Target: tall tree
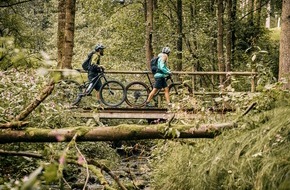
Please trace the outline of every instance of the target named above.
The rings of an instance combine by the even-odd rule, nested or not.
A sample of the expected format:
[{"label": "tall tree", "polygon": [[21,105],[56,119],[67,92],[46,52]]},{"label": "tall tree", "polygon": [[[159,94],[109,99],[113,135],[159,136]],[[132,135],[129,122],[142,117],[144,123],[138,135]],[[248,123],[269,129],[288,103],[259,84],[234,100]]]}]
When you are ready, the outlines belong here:
[{"label": "tall tree", "polygon": [[58,23],[57,46],[57,68],[61,68],[62,67],[62,63],[64,47],[64,40],[65,22],[65,0],[58,0]]},{"label": "tall tree", "polygon": [[232,31],[233,21],[232,4],[232,0],[227,0],[227,15],[228,21],[227,25],[226,42],[226,71],[230,71],[231,70],[232,54]]},{"label": "tall tree", "polygon": [[[218,16],[217,20],[218,28],[217,45],[217,49],[218,63],[219,70],[220,72],[224,72],[225,70],[224,58],[223,51],[223,6],[223,0],[218,0]],[[220,84],[222,84],[224,80],[224,76],[222,75],[220,75]]]},{"label": "tall tree", "polygon": [[286,89],[290,89],[290,84],[289,79],[290,79],[289,75],[290,73],[290,62],[289,64],[290,56],[290,1],[288,0],[283,0],[282,5],[281,28],[280,43],[280,47],[279,66],[279,80],[286,79],[287,81],[287,83],[283,85]]},{"label": "tall tree", "polygon": [[270,16],[271,8],[271,3],[270,0],[267,4],[267,8],[266,15],[267,15],[266,20],[266,25],[265,23],[266,27],[267,28],[271,28],[271,14]]},{"label": "tall tree", "polygon": [[75,14],[76,0],[66,0],[65,3],[65,15],[66,13],[65,19],[65,23],[64,44],[64,48],[62,60],[62,68],[66,68],[71,69],[72,67],[73,45],[74,47],[74,34],[75,18]]},{"label": "tall tree", "polygon": [[58,3],[58,30],[57,49],[58,47],[57,53],[58,57],[57,58],[58,63],[57,66],[59,68],[66,68],[71,69],[72,67],[72,60],[73,52],[74,40],[75,18],[75,14],[76,0],[59,0]]},{"label": "tall tree", "polygon": [[145,1],[145,5],[146,21],[146,32],[145,45],[147,68],[150,69],[150,60],[152,59],[153,55],[152,39],[153,27],[153,0],[143,0]]},{"label": "tall tree", "polygon": [[182,45],[182,34],[183,24],[182,19],[183,21],[182,10],[182,0],[177,0],[177,36],[178,34],[177,41],[177,46],[176,44],[177,50],[177,64],[175,69],[178,71],[181,71],[182,69],[182,50],[183,52]]}]

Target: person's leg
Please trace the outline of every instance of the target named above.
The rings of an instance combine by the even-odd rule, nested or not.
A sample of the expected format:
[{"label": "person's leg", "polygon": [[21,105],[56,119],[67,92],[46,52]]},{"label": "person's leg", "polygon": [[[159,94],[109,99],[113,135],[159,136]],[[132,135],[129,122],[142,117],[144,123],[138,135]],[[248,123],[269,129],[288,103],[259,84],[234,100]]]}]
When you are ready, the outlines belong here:
[{"label": "person's leg", "polygon": [[102,83],[99,79],[95,87],[96,95],[97,102],[100,102],[100,95],[99,91],[102,85]]},{"label": "person's leg", "polygon": [[96,97],[97,101],[100,101],[100,94],[98,90],[96,90]]},{"label": "person's leg", "polygon": [[170,102],[169,88],[168,86],[164,88],[164,89],[165,98],[168,105]]},{"label": "person's leg", "polygon": [[171,103],[170,102],[169,87],[168,86],[165,78],[162,78],[160,81],[160,88],[161,86],[164,90],[164,93],[167,104]]},{"label": "person's leg", "polygon": [[159,89],[156,88],[152,88],[154,89],[150,92],[148,97],[146,103],[149,103],[157,91]]},{"label": "person's leg", "polygon": [[154,96],[157,92],[158,90],[162,88],[162,80],[159,79],[161,78],[155,78],[155,83],[152,91],[150,92],[146,102],[146,105],[149,105],[149,103]]}]

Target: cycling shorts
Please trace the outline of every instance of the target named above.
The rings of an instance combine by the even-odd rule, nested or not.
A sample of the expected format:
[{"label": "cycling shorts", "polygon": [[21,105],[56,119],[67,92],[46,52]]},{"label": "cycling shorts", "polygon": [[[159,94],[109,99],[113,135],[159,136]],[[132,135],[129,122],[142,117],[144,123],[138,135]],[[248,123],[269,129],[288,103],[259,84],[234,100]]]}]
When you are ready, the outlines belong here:
[{"label": "cycling shorts", "polygon": [[163,77],[161,78],[155,78],[155,81],[154,88],[159,89],[161,89],[167,87],[167,83],[165,78]]},{"label": "cycling shorts", "polygon": [[99,91],[102,85],[102,84],[101,80],[98,80],[94,87],[95,90],[98,91]]}]

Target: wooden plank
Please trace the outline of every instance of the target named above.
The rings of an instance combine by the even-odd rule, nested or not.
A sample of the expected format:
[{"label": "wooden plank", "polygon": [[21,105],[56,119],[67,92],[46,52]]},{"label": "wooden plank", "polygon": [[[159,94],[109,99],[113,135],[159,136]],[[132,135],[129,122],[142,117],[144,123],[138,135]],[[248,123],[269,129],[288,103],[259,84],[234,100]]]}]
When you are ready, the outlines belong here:
[{"label": "wooden plank", "polygon": [[137,113],[131,112],[101,112],[97,113],[89,112],[85,112],[81,113],[75,113],[75,117],[95,118],[108,119],[166,119],[170,118],[173,114],[167,113],[149,113],[135,112]]},{"label": "wooden plank", "polygon": [[176,119],[195,119],[200,116],[196,115],[198,114],[184,113],[179,113],[155,112],[127,112],[123,111],[125,112],[79,112],[74,114],[75,117],[91,118],[110,119],[164,119],[166,120],[170,118],[171,118],[174,114]]},{"label": "wooden plank", "polygon": [[[176,119],[196,119],[203,116],[201,115],[203,114],[194,113],[197,111],[193,109],[184,110],[183,112],[173,113],[167,111],[169,110],[162,108],[158,108],[152,107],[154,108],[106,108],[95,111],[87,109],[82,110],[78,110],[78,112],[74,112],[74,116],[77,117],[91,118],[110,119],[166,119],[171,118],[174,114]],[[211,111],[215,114],[224,114],[229,111],[234,111],[232,110],[225,109],[223,110],[213,110]]]}]

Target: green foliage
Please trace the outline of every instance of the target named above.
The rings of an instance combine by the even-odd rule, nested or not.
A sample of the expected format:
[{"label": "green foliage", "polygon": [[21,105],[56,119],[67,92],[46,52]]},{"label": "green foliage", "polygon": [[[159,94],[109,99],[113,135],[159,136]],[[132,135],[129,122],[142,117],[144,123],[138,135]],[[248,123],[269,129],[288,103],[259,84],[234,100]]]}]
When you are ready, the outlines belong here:
[{"label": "green foliage", "polygon": [[17,47],[15,43],[15,39],[10,37],[5,37],[7,38],[2,37],[1,39],[0,37],[0,59],[1,61],[0,70],[6,70],[9,68],[15,68],[22,69],[34,67],[39,66],[40,62],[40,56],[32,53],[27,49],[23,49],[19,47]]},{"label": "green foliage", "polygon": [[[23,151],[32,152],[43,155],[44,159],[40,161],[36,159],[23,157],[0,157],[0,183],[1,181],[0,189],[10,189],[23,186],[25,184],[30,187],[34,185],[45,188],[49,185],[57,184],[59,179],[56,172],[59,165],[59,156],[62,150],[66,149],[67,143],[14,143],[10,144],[0,145],[0,150],[11,151]],[[41,72],[36,72],[32,70],[18,71],[12,69],[5,72],[0,72],[1,79],[0,88],[0,96],[2,97],[0,103],[0,122],[3,123],[9,122],[34,100],[47,83],[50,77],[46,75],[40,75]],[[73,117],[72,110],[68,109],[66,104],[58,92],[55,91],[29,115],[29,126],[44,128],[57,128],[81,126],[86,127],[88,121],[84,119],[78,119]],[[110,163],[109,166],[114,167],[114,162],[118,161],[119,157],[111,147],[109,143],[103,142],[86,142],[82,143],[78,143],[78,149],[87,159],[90,158],[104,160],[105,163]],[[75,171],[75,167],[64,165],[64,171],[73,175],[74,178],[84,180],[78,176],[84,176],[86,171]],[[65,153],[74,159],[79,153],[76,149],[72,148]],[[33,175],[28,177],[34,170],[39,174],[37,168],[43,165],[43,175]],[[91,121],[90,127],[98,125]],[[41,181],[48,184],[40,184]],[[110,158],[110,162],[105,161]]]},{"label": "green foliage", "polygon": [[29,49],[34,52],[39,51],[44,49],[46,40],[45,36],[49,36],[47,29],[51,27],[53,22],[51,21],[51,17],[54,11],[53,10],[54,6],[51,6],[52,4],[50,0],[42,1],[43,0],[29,1],[23,3],[19,3],[16,1],[12,0],[2,4],[4,6],[0,8],[0,32],[1,30],[0,37],[12,37],[15,39],[15,43],[17,47],[22,48]]},{"label": "green foliage", "polygon": [[179,189],[181,190],[196,189],[286,189],[289,184],[290,154],[288,150],[290,141],[289,136],[289,123],[287,119],[289,114],[289,107],[281,107],[249,117],[239,124],[240,127],[234,130],[227,131],[213,140],[190,140],[186,143],[168,142],[158,148],[153,166],[153,189],[163,189],[172,190]]}]

